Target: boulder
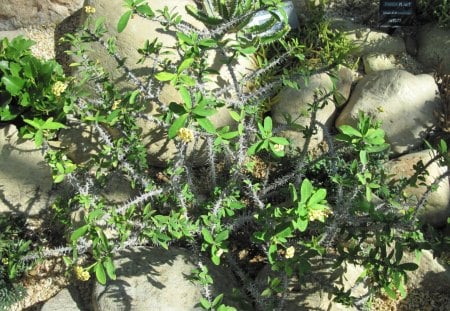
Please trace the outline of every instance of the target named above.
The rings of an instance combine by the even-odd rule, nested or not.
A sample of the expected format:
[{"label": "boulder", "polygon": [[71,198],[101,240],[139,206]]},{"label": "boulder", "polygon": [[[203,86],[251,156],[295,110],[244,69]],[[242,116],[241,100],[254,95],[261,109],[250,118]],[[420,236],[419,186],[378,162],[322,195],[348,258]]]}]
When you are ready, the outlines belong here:
[{"label": "boulder", "polygon": [[32,0],[0,0],[1,13],[0,16],[0,31],[5,30],[13,30],[32,25],[42,25],[58,23],[78,10],[83,7],[84,0]]},{"label": "boulder", "polygon": [[18,135],[18,131],[14,125],[9,125],[0,128],[0,212],[22,213],[28,216],[35,216],[47,210],[51,203],[50,192],[53,184],[50,167],[47,165],[41,149],[36,148],[34,142],[20,139]]},{"label": "boulder", "polygon": [[[137,247],[127,250],[121,251],[114,260],[117,276],[116,281],[108,281],[105,286],[95,283],[93,294],[93,304],[94,310],[101,311],[129,310],[180,311],[203,310],[199,303],[202,296],[202,287],[197,283],[192,281],[190,277],[192,270],[198,267],[193,263],[197,262],[191,252],[176,248],[165,249]],[[233,293],[233,288],[238,288],[230,270],[226,271],[216,266],[208,265],[208,269],[213,276],[214,284],[210,287],[213,298],[220,293],[224,293],[224,303],[233,306],[239,310],[249,310],[249,306],[238,293]]]},{"label": "boulder", "polygon": [[435,71],[437,67],[445,74],[450,74],[450,52],[449,54],[450,46],[450,29],[440,27],[434,24],[427,24],[419,29],[417,36],[418,46],[418,50],[417,59],[427,67],[428,67],[427,71]]},{"label": "boulder", "polygon": [[[331,128],[336,109],[332,92],[333,90],[333,82],[328,74],[324,73],[311,76],[306,83],[303,79],[298,81],[301,86],[298,90],[288,87],[284,88],[277,96],[277,103],[272,107],[271,114],[276,125],[284,125],[288,124],[287,120],[289,119],[296,125],[305,126],[310,126],[312,118],[309,105],[318,100],[322,108],[317,111],[316,116],[316,122],[323,124],[327,129]],[[350,94],[351,81],[348,73],[349,69],[343,67],[337,75],[340,85],[337,85],[337,89],[340,94],[341,102],[346,100],[345,96]],[[298,130],[287,129],[280,132],[280,135],[291,140],[291,148],[296,149],[303,149],[306,140],[303,133]],[[323,128],[318,126],[317,131],[312,137],[308,148],[315,148],[323,139]]]},{"label": "boulder", "polygon": [[[447,219],[450,215],[450,187],[448,178],[444,178],[438,185],[437,190],[431,193],[428,198],[427,203],[422,210],[419,210],[418,217],[425,223],[431,224],[436,227],[442,227],[446,225]],[[386,163],[386,168],[392,176],[393,181],[403,178],[409,178],[415,174],[414,166],[421,160],[425,166],[433,157],[433,153],[429,150],[426,150],[405,155]],[[405,195],[413,198],[415,202],[419,201],[426,191],[428,186],[434,183],[435,180],[447,172],[448,168],[439,166],[435,161],[427,168],[428,174],[425,178],[425,182],[427,186],[421,184],[417,187],[409,187],[405,189]]]},{"label": "boulder", "polygon": [[434,257],[431,251],[427,250],[422,250],[418,260],[416,258],[416,254],[411,252],[405,252],[402,259],[402,262],[414,262],[418,264],[418,269],[407,272],[408,279],[407,286],[413,288],[417,288],[425,291],[446,293],[450,292],[450,271],[447,266],[440,263],[437,258]]},{"label": "boulder", "polygon": [[335,18],[331,20],[331,28],[344,33],[347,38],[354,44],[356,48],[354,52],[355,55],[360,56],[370,54],[376,54],[380,53],[387,54],[400,54],[406,51],[404,42],[402,38],[391,36],[386,33],[368,28],[362,25],[356,24],[348,20],[339,18]]},{"label": "boulder", "polygon": [[46,301],[42,307],[41,311],[58,311],[63,309],[65,311],[80,311],[85,310],[80,298],[79,294],[75,288],[70,289],[66,288],[62,290],[55,296]]},{"label": "boulder", "polygon": [[434,111],[440,109],[440,99],[437,86],[432,76],[425,74],[415,75],[403,70],[394,69],[371,73],[360,80],[353,91],[349,101],[336,120],[336,127],[346,124],[356,126],[359,110],[382,122],[381,128],[385,131],[387,140],[391,145],[391,150],[396,154],[402,154],[420,146],[430,130],[436,123]]},{"label": "boulder", "polygon": [[[366,285],[362,283],[355,283],[364,270],[363,266],[359,266],[345,262],[338,268],[333,267],[332,261],[328,261],[316,260],[312,271],[302,276],[300,281],[296,276],[288,280],[288,289],[284,296],[282,310],[291,311],[323,310],[336,311],[349,311],[358,310],[357,308],[346,306],[333,300],[337,297],[333,293],[335,287],[345,291],[350,290],[352,297],[361,298],[368,294],[368,289]],[[260,291],[264,290],[267,286],[267,280],[269,276],[273,278],[276,274],[267,266],[261,270],[256,279]],[[278,309],[277,306],[280,302],[268,300],[265,304],[268,310]]]}]

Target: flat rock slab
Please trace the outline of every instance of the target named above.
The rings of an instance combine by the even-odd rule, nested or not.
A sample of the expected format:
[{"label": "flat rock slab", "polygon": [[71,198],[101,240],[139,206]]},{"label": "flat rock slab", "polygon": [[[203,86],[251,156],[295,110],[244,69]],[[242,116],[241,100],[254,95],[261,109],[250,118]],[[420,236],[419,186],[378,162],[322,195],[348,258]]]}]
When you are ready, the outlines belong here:
[{"label": "flat rock slab", "polygon": [[42,307],[41,311],[58,311],[62,310],[67,311],[81,311],[86,310],[82,305],[80,301],[79,293],[74,289],[70,290],[66,288],[61,290],[58,294],[47,301]]},{"label": "flat rock slab", "polygon": [[50,205],[50,191],[52,187],[52,182],[51,171],[45,160],[41,150],[36,148],[34,142],[23,140],[18,137],[18,131],[14,125],[9,125],[0,129],[0,212],[23,213],[29,216],[34,216],[47,209]]},{"label": "flat rock slab", "polygon": [[[94,288],[93,299],[94,310],[105,311],[127,310],[132,311],[182,311],[203,310],[200,306],[199,302],[202,295],[202,289],[200,285],[190,279],[193,269],[197,269],[193,256],[187,250],[172,248],[168,249],[137,247],[132,249],[122,251],[114,260],[117,276],[116,281],[110,281],[104,286],[97,283]],[[208,265],[209,270],[213,276],[214,284],[211,288],[212,296],[225,292],[225,303],[233,306],[240,310],[249,310],[239,297],[232,293],[232,289],[237,287],[230,271],[225,271]]]}]

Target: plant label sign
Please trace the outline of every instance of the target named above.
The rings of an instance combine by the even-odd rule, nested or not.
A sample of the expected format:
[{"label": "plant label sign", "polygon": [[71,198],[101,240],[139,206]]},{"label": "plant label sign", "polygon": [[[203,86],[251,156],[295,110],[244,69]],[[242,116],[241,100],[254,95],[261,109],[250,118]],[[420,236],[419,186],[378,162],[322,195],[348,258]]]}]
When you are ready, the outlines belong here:
[{"label": "plant label sign", "polygon": [[416,0],[380,0],[379,15],[379,19],[380,27],[394,28],[404,26],[408,24],[412,16],[414,16],[416,7]]},{"label": "plant label sign", "polygon": [[[293,29],[299,28],[298,18],[294,8],[293,1],[284,1],[282,5],[282,9],[287,17],[289,25]],[[247,26],[262,25],[268,21],[272,17],[271,13],[265,11],[261,11],[256,14],[251,20]],[[259,35],[269,35],[273,33],[282,28],[282,22],[276,23],[273,27],[264,33]],[[275,13],[282,19],[282,15],[279,11]]]}]

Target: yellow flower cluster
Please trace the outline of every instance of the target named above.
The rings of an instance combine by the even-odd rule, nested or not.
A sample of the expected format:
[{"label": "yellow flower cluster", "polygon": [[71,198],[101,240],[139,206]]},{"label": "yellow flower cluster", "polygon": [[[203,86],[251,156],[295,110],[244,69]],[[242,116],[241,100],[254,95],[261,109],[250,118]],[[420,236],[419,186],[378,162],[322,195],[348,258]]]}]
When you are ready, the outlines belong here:
[{"label": "yellow flower cluster", "polygon": [[316,220],[323,221],[328,215],[332,214],[332,211],[328,209],[325,209],[321,210],[310,210],[308,214],[309,218],[310,221],[314,221]]},{"label": "yellow flower cluster", "polygon": [[2,258],[1,260],[2,264],[7,265],[9,262],[8,258]]},{"label": "yellow flower cluster", "polygon": [[83,269],[83,267],[79,266],[75,266],[74,270],[76,279],[83,281],[88,281],[90,277],[90,276],[89,272]]},{"label": "yellow flower cluster", "polygon": [[86,13],[89,14],[94,14],[96,11],[95,7],[89,6],[90,5],[84,7]]},{"label": "yellow flower cluster", "polygon": [[115,100],[112,106],[112,110],[116,110],[119,106],[120,102],[120,100]]},{"label": "yellow flower cluster", "polygon": [[275,150],[273,151],[279,152],[283,152],[284,150],[284,145],[276,144],[275,144],[273,148]]},{"label": "yellow flower cluster", "polygon": [[193,131],[187,128],[180,128],[178,131],[177,136],[182,140],[187,143],[192,141],[194,137]]},{"label": "yellow flower cluster", "polygon": [[67,83],[61,82],[62,81],[57,81],[52,87],[52,93],[57,97],[58,97],[65,91],[67,87]]},{"label": "yellow flower cluster", "polygon": [[286,249],[285,258],[288,259],[293,258],[295,254],[295,248],[292,246],[291,246]]}]

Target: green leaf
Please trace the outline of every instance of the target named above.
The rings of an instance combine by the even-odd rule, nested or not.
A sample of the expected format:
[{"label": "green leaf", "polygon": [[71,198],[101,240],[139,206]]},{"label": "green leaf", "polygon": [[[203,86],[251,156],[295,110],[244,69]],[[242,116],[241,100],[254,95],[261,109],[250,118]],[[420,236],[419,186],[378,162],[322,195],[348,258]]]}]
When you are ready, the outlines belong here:
[{"label": "green leaf", "polygon": [[289,184],[290,194],[291,192],[291,198],[293,202],[296,202],[298,199],[298,197],[296,189],[294,185],[293,184]]},{"label": "green leaf", "polygon": [[367,151],[366,150],[362,150],[359,152],[359,156],[360,158],[361,164],[366,165],[367,165],[368,161],[367,155]]},{"label": "green leaf", "polygon": [[413,271],[417,269],[418,269],[418,265],[414,263],[405,263],[400,265],[399,264],[398,269],[405,271]]},{"label": "green leaf", "polygon": [[155,75],[155,78],[160,81],[169,81],[173,79],[176,75],[172,73],[166,72],[160,72]]},{"label": "green leaf", "polygon": [[219,243],[223,241],[228,239],[229,233],[229,231],[227,230],[225,230],[223,231],[218,234],[217,234],[216,238],[216,242]]},{"label": "green leaf", "polygon": [[307,178],[302,182],[301,189],[301,202],[305,202],[308,200],[312,193],[313,189],[311,182]]},{"label": "green leaf", "polygon": [[271,244],[268,251],[268,257],[269,263],[273,264],[276,261],[277,247],[275,244]]},{"label": "green leaf", "polygon": [[173,139],[177,134],[180,128],[182,128],[185,124],[187,117],[188,119],[188,114],[183,114],[177,119],[176,119],[170,127],[168,131],[168,135],[169,139]]},{"label": "green leaf", "polygon": [[44,139],[43,136],[43,132],[42,130],[38,130],[35,134],[34,139],[36,147],[40,147],[42,144]]},{"label": "green leaf", "polygon": [[180,86],[179,89],[179,91],[184,103],[185,103],[188,110],[192,109],[192,102],[191,97],[189,92],[184,86]]},{"label": "green leaf", "polygon": [[105,268],[108,276],[111,280],[115,280],[116,279],[115,268],[112,260],[110,257],[106,257],[103,263],[103,265]]},{"label": "green leaf", "polygon": [[106,283],[106,275],[105,270],[103,266],[100,262],[97,262],[96,266],[95,267],[95,271],[96,277],[99,283],[103,285],[107,284]]},{"label": "green leaf", "polygon": [[70,238],[71,241],[73,242],[77,240],[82,236],[85,235],[89,228],[89,225],[84,225],[73,232]]},{"label": "green leaf", "polygon": [[2,83],[4,84],[7,91],[13,96],[15,96],[19,94],[23,87],[25,83],[26,82],[22,79],[18,77],[10,76],[3,76],[1,79]]},{"label": "green leaf", "polygon": [[271,117],[267,116],[264,120],[264,129],[266,132],[267,133],[271,133],[272,131],[272,121]]},{"label": "green leaf", "polygon": [[269,140],[274,143],[276,144],[283,145],[289,145],[289,141],[286,138],[282,137],[271,137]]},{"label": "green leaf", "polygon": [[199,116],[206,117],[208,117],[214,115],[217,111],[214,109],[210,108],[206,108],[198,106],[191,111],[195,114]]},{"label": "green leaf", "polygon": [[133,12],[132,10],[128,10],[121,16],[118,22],[117,29],[120,34],[126,27],[128,23],[131,16],[132,16]]},{"label": "green leaf", "polygon": [[234,121],[239,122],[241,118],[240,119],[240,115],[236,112],[231,110],[229,110],[229,113],[233,120],[236,120]]},{"label": "green leaf", "polygon": [[308,205],[312,205],[311,206],[321,202],[326,198],[326,193],[327,193],[325,189],[321,188],[322,189],[318,189],[312,196],[308,202]]},{"label": "green leaf", "polygon": [[200,299],[200,303],[203,308],[207,310],[209,310],[211,307],[211,303],[206,299],[202,297]]},{"label": "green leaf", "polygon": [[205,118],[197,118],[196,120],[200,126],[208,132],[208,133],[213,134],[215,133],[215,127],[209,119]]},{"label": "green leaf", "polygon": [[347,125],[343,125],[338,128],[341,132],[342,133],[351,137],[351,136],[362,137],[362,134],[357,130],[351,126]]},{"label": "green leaf", "polygon": [[216,265],[220,265],[220,257],[216,256],[217,255],[212,255],[212,259],[211,257],[212,262]]},{"label": "green leaf", "polygon": [[210,244],[214,244],[215,243],[213,238],[211,234],[206,228],[202,228],[201,232],[203,237],[206,242]]},{"label": "green leaf", "polygon": [[151,18],[155,16],[155,15],[151,8],[150,8],[148,4],[142,4],[144,5],[137,6],[136,9],[137,12],[144,15],[149,18]]},{"label": "green leaf", "polygon": [[386,293],[389,297],[390,298],[394,300],[398,299],[397,298],[396,292],[393,290],[388,286],[384,286],[383,288]]},{"label": "green leaf", "polygon": [[186,114],[187,112],[184,107],[174,102],[171,102],[169,105],[169,110],[176,114],[181,115]]},{"label": "green leaf", "polygon": [[177,71],[179,74],[190,67],[194,61],[194,59],[193,58],[190,58],[183,60],[181,64],[178,67]]},{"label": "green leaf", "polygon": [[224,294],[221,294],[219,295],[214,299],[212,303],[212,307],[214,307],[221,303],[223,298]]},{"label": "green leaf", "polygon": [[46,120],[42,127],[42,129],[55,130],[63,128],[67,128],[66,127],[64,124],[57,122],[53,122],[52,119],[54,118],[48,118],[50,119]]}]

